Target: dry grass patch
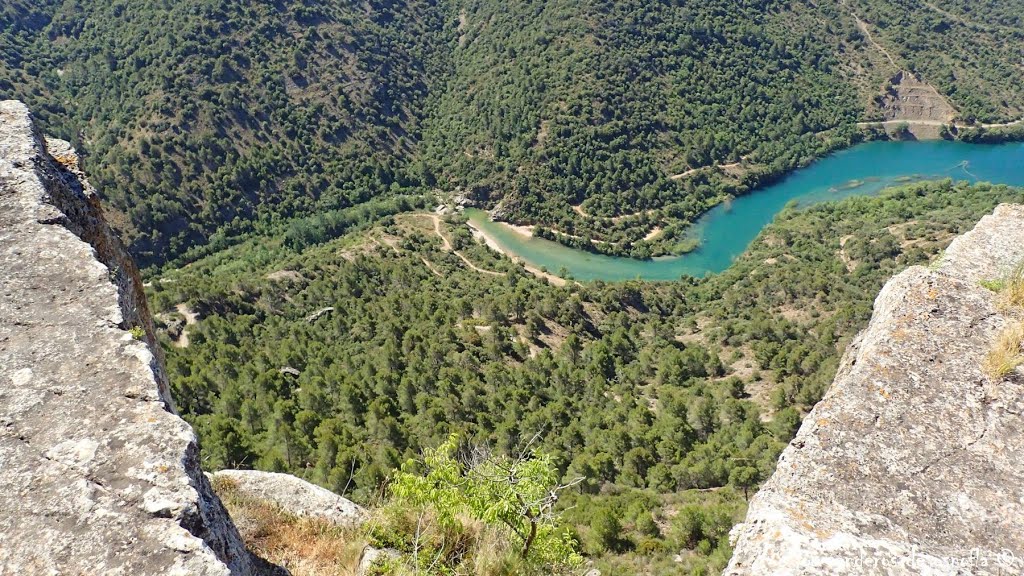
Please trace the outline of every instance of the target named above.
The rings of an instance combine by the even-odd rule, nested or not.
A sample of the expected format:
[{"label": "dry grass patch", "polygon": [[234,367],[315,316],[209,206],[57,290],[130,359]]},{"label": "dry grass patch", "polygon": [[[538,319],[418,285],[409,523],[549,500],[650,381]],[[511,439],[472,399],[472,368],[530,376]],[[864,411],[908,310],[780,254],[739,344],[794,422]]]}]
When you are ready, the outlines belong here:
[{"label": "dry grass patch", "polygon": [[388,559],[370,571],[371,575],[385,574],[396,576],[449,573],[460,576],[504,576],[536,574],[519,556],[507,535],[481,521],[464,514],[457,515],[455,523],[441,522],[432,510],[389,506],[376,511],[367,524],[367,529],[377,544],[401,552],[398,556]]},{"label": "dry grass patch", "polygon": [[982,368],[989,377],[995,380],[1001,379],[1013,373],[1019,366],[1024,365],[1024,323],[1016,322],[1003,330],[998,336],[983,363]]},{"label": "dry grass patch", "polygon": [[231,480],[216,477],[213,481],[214,489],[225,505],[235,522],[248,549],[259,556],[273,563],[287,567],[293,576],[355,576],[367,542],[355,529],[341,527],[322,519],[297,517],[271,503],[242,494]]},{"label": "dry grass patch", "polygon": [[1000,297],[998,303],[999,308],[1005,311],[1011,311],[1015,309],[1024,309],[1024,260],[1013,268],[1004,278],[998,279],[986,279],[980,281],[980,285],[994,292],[998,293]]},{"label": "dry grass patch", "polygon": [[1014,308],[1019,308],[1024,307],[1024,260],[1012,270],[1004,284],[1002,290],[1002,295],[1004,303],[1007,307]]}]

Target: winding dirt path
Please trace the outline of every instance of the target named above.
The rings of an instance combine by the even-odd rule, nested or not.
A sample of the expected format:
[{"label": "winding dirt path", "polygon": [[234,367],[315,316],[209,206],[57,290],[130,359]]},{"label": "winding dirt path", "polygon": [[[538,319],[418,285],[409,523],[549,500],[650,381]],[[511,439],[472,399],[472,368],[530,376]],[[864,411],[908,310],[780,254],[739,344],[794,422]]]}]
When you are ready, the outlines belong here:
[{"label": "winding dirt path", "polygon": [[855,236],[851,234],[841,237],[839,240],[839,244],[840,248],[838,252],[839,257],[848,272],[852,272],[857,268],[857,264],[849,255],[846,251],[845,247],[848,241]]},{"label": "winding dirt path", "polygon": [[1020,32],[1008,26],[1004,26],[1000,24],[992,24],[979,22],[970,20],[960,15],[952,13],[926,0],[921,4],[944,17],[968,27],[983,31],[992,32],[1012,31],[1014,33]]},{"label": "winding dirt path", "polygon": [[452,246],[450,242],[447,238],[442,232],[441,227],[441,220],[439,216],[431,214],[429,216],[433,222],[435,232],[442,242],[442,246],[443,250],[448,251],[452,251]]},{"label": "winding dirt path", "polygon": [[873,47],[886,57],[894,68],[899,69],[899,67],[890,52],[875,40],[866,22],[860,19],[856,13],[850,11],[850,14],[854,19],[859,30]]},{"label": "winding dirt path", "polygon": [[428,260],[424,257],[420,257],[422,261],[433,274],[439,277],[443,277],[443,274]]},{"label": "winding dirt path", "polygon": [[505,276],[504,272],[493,271],[484,269],[477,266],[468,259],[465,255],[458,251],[455,251],[454,254],[460,258],[468,267],[479,273],[495,276]]},{"label": "winding dirt path", "polygon": [[187,327],[195,324],[198,322],[199,318],[198,314],[191,310],[186,303],[181,303],[176,306],[176,311],[184,317],[185,321],[185,327],[183,328],[179,337],[173,344],[177,347],[182,348],[188,347],[190,343]]},{"label": "winding dirt path", "polygon": [[[625,220],[655,213],[657,209],[649,209],[629,214],[624,214],[612,217],[598,216],[593,216],[586,212],[581,205],[571,205],[573,211],[582,216],[589,219],[600,220],[607,220],[613,223],[618,223]],[[555,230],[555,231],[567,236],[568,234]],[[679,179],[672,175],[671,179]],[[693,173],[693,170],[687,172]]]},{"label": "winding dirt path", "polygon": [[679,180],[705,170],[713,169],[720,170],[727,170],[739,167],[746,158],[745,156],[740,162],[737,162],[692,168],[681,173],[673,175],[669,177],[672,180]]},{"label": "winding dirt path", "polygon": [[[428,216],[433,222],[435,232],[442,242],[442,247],[444,251],[452,252],[464,262],[467,267],[479,273],[495,276],[505,276],[504,272],[493,271],[481,268],[468,259],[462,252],[454,250],[450,241],[443,233],[441,226],[441,218],[435,214],[428,214]],[[424,259],[424,261],[433,272],[439,276],[443,276],[435,268]]]}]

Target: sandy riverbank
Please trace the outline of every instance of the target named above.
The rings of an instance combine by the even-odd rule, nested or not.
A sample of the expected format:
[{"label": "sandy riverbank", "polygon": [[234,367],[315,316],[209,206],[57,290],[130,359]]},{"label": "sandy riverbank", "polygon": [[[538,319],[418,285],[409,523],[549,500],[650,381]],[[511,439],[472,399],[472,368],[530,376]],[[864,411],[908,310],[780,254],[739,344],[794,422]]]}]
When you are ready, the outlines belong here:
[{"label": "sandy riverbank", "polygon": [[[565,279],[530,265],[516,254],[504,249],[495,238],[477,226],[471,221],[466,222],[471,229],[474,237],[483,241],[488,247],[497,252],[504,255],[517,263],[523,265],[524,269],[536,276],[543,279],[556,286],[563,286],[568,283]],[[532,227],[511,225],[503,223],[498,224],[508,227],[518,234],[528,237],[532,237]]]}]

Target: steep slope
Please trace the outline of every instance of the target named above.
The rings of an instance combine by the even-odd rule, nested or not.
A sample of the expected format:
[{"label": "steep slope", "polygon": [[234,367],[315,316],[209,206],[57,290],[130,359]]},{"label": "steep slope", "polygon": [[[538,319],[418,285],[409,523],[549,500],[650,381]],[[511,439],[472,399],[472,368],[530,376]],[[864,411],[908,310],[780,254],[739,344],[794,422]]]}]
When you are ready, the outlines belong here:
[{"label": "steep slope", "polygon": [[952,242],[936,269],[912,267],[889,282],[877,298],[872,322],[847,351],[831,389],[805,420],[803,426],[779,460],[776,472],[752,501],[745,523],[737,528],[738,541],[727,575],[997,574],[1020,573],[1024,568],[1024,440],[1020,426],[1024,389],[1021,369],[998,379],[984,373],[981,366],[1002,328],[1018,321],[1019,312],[1000,305],[998,295],[981,284],[1007,277],[1013,267],[1024,259],[1024,206],[1002,205],[969,233]]},{"label": "steep slope", "polygon": [[154,331],[136,268],[108,229],[92,188],[77,173],[77,158],[65,142],[43,143],[22,103],[0,101],[0,272],[0,440],[0,574],[76,573],[87,574],[265,574],[279,571],[246,551],[234,526],[200,469],[197,441],[190,427],[170,411],[171,402],[161,360],[154,356]]},{"label": "steep slope", "polygon": [[[285,219],[342,209],[383,195],[444,193],[467,194],[508,218],[574,235],[588,249],[642,256],[683,249],[685,224],[709,207],[827,151],[863,138],[856,123],[884,119],[890,79],[905,72],[917,78],[926,105],[909,108],[989,122],[1015,121],[1024,111],[1024,97],[1018,89],[1022,37],[1013,27],[1024,9],[989,1],[978,7],[955,0],[883,2],[878,0],[649,2],[456,0],[384,2],[265,2],[98,0],[17,2],[0,7],[0,93],[21,97],[38,110],[45,130],[74,142],[112,210],[112,222],[144,267],[176,259],[195,246],[225,247],[228,239],[253,230],[278,230]],[[663,231],[656,239],[643,240],[657,226]]]},{"label": "steep slope", "polygon": [[962,121],[992,123],[1018,120],[1024,115],[1024,103],[1019,80],[1022,69],[1020,53],[1024,38],[1019,23],[1024,15],[1024,6],[1019,2],[1008,2],[1001,0],[901,0],[889,1],[867,0],[843,0],[843,6],[863,19],[865,33],[870,33],[877,46],[889,53],[893,59],[891,71],[904,70],[911,72],[932,86],[947,99]]},{"label": "steep slope", "polygon": [[[469,188],[484,198],[505,198],[506,217],[554,225],[572,234],[589,223],[568,208],[585,202],[585,212],[597,216],[622,216],[670,206],[676,217],[690,217],[719,200],[720,188],[668,178],[689,169],[730,162],[752,153],[760,163],[781,162],[780,167],[820,153],[829,145],[811,134],[854,123],[861,113],[856,91],[841,71],[845,54],[855,49],[842,38],[843,14],[833,9],[813,9],[800,3],[712,1],[699,3],[588,0],[584,2],[551,1],[539,8],[530,2],[459,2],[462,40],[453,52],[455,73],[447,91],[437,101],[424,130],[430,159],[454,185]],[[822,19],[834,23],[837,29],[822,25]]]},{"label": "steep slope", "polygon": [[114,222],[143,266],[177,256],[192,245],[206,243],[217,230],[229,235],[250,229],[252,219],[304,214],[358,203],[385,192],[395,183],[409,186],[403,166],[415,143],[420,111],[431,79],[438,77],[437,45],[445,41],[439,12],[431,1],[310,3],[297,0],[252,3],[191,0],[180,2],[100,1],[60,2],[51,1],[0,11],[0,93],[16,95],[38,111],[45,131],[66,138],[84,152],[88,170],[116,217]]}]

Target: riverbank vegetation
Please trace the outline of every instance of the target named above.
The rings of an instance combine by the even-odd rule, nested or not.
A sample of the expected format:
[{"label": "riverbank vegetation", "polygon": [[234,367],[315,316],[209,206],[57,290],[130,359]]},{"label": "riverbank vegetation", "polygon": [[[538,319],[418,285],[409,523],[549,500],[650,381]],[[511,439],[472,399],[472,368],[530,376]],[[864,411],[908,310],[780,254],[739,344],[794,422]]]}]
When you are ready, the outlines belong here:
[{"label": "riverbank vegetation", "polygon": [[[550,285],[474,242],[464,224],[442,223],[449,250],[427,219],[386,216],[377,225],[297,253],[278,238],[254,239],[167,274],[150,288],[154,307],[166,319],[183,302],[200,315],[183,349],[165,342],[176,402],[200,435],[207,467],[249,467],[292,472],[366,504],[376,503],[395,468],[455,435],[499,454],[512,454],[537,434],[536,448],[549,456],[562,481],[585,479],[560,499],[565,518],[587,559],[608,570],[667,573],[716,572],[728,556],[727,530],[743,513],[744,494],[770,475],[778,454],[831,381],[846,343],[867,323],[875,294],[887,278],[906,265],[925,262],[999,202],[1024,200],[1019,191],[1000,186],[955,184],[947,182],[908,185],[874,198],[856,198],[783,214],[727,272],[701,280]],[[450,250],[458,250],[477,270]]]}]

